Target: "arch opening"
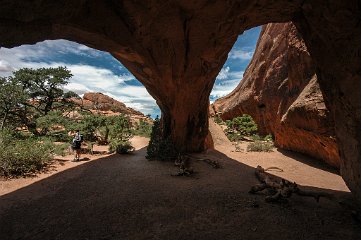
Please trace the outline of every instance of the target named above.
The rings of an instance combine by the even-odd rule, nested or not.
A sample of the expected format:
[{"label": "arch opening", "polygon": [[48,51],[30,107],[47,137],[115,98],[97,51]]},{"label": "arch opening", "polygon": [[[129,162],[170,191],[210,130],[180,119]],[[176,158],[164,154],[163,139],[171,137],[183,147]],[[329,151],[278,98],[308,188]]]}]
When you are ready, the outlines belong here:
[{"label": "arch opening", "polygon": [[205,149],[204,141],[207,135],[209,95],[214,81],[239,33],[246,29],[270,22],[282,22],[293,21],[299,31],[303,34],[306,45],[315,64],[321,90],[325,97],[325,101],[335,121],[337,139],[340,144],[341,172],[352,191],[361,200],[361,146],[361,137],[359,133],[361,118],[359,94],[360,90],[360,56],[358,48],[361,42],[359,1],[333,1],[326,6],[320,1],[271,1],[255,2],[249,1],[243,4],[238,1],[219,1],[203,2],[173,1],[165,4],[161,1],[120,1],[96,1],[92,2],[76,1],[63,1],[34,5],[33,12],[28,12],[29,4],[19,1],[4,1],[0,13],[3,17],[0,23],[1,46],[15,46],[26,43],[32,43],[46,39],[69,39],[109,52],[123,63],[144,85],[160,106],[164,118],[165,135],[171,137],[182,151],[200,151]]},{"label": "arch opening", "polygon": [[150,115],[154,118],[156,115],[160,115],[160,111],[155,101],[149,94],[141,83],[117,60],[110,54],[105,52],[93,49],[77,43],[65,40],[47,40],[33,45],[24,45],[10,49],[4,48],[0,48],[0,76],[11,76],[13,72],[22,68],[47,68],[66,67],[73,75],[70,79],[69,83],[63,86],[64,91],[73,91],[82,97],[86,93],[91,92],[102,93],[119,101],[136,110],[141,112],[145,115]]}]

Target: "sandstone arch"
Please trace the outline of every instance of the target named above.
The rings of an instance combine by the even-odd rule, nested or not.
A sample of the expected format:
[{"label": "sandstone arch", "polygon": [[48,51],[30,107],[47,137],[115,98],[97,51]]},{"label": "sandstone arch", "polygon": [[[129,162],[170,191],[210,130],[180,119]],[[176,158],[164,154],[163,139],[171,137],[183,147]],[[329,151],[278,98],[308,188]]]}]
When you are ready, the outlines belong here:
[{"label": "sandstone arch", "polygon": [[344,1],[304,0],[255,1],[245,0],[202,0],[198,1],[178,0],[169,1],[157,0],[90,1],[84,0],[43,1],[39,0],[0,0],[0,46],[11,47],[43,40],[62,38],[82,43],[94,48],[110,52],[120,61],[142,82],[161,108],[164,119],[165,134],[171,136],[181,150],[188,151],[199,151],[203,149],[208,125],[208,97],[216,76],[226,59],[228,53],[239,34],[246,29],[270,22],[280,22],[293,21],[304,37],[306,44],[315,63],[320,85],[329,108],[335,119],[337,137],[340,143],[341,165],[342,174],[351,189],[360,200],[361,198],[361,102],[358,95],[361,89],[361,38],[361,1],[357,0]]}]

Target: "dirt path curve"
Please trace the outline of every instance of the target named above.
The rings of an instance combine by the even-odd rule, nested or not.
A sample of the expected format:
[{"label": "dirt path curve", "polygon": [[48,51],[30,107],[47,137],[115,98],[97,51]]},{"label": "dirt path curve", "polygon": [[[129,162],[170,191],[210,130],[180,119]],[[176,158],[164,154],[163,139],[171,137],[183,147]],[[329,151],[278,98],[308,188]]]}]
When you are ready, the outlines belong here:
[{"label": "dirt path curve", "polygon": [[[0,196],[0,239],[147,239],[289,239],[360,239],[361,233],[360,225],[350,217],[350,213],[336,202],[322,199],[318,204],[312,199],[294,197],[288,204],[266,204],[262,195],[249,195],[248,190],[256,181],[253,167],[248,166],[256,163],[257,158],[247,153],[232,153],[228,146],[224,151],[208,151],[208,157],[219,159],[222,169],[213,169],[204,162],[196,162],[192,165],[197,173],[192,177],[170,177],[177,170],[172,163],[145,160],[145,141],[133,155],[113,155],[87,162],[77,163],[68,168]],[[347,200],[351,196],[345,189],[331,190],[325,186],[326,191],[334,193],[338,199]],[[276,151],[267,157],[271,158],[275,154],[273,162],[281,155],[285,159],[290,158]],[[294,164],[299,167],[297,171],[302,172],[302,165],[306,170],[310,165],[304,163],[300,165]],[[316,173],[324,172],[335,174],[325,168]],[[222,149],[222,145],[216,145],[216,149]],[[292,176],[292,172],[287,171],[288,176]],[[240,159],[250,163],[244,164]],[[261,160],[265,161],[266,155]]]}]

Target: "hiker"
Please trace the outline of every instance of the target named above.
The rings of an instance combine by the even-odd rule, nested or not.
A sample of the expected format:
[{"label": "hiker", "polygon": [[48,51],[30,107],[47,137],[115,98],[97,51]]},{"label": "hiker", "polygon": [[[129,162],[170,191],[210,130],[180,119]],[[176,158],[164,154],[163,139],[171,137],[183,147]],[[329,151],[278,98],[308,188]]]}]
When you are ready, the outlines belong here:
[{"label": "hiker", "polygon": [[75,153],[75,155],[73,161],[73,162],[78,161],[79,161],[81,152],[81,144],[83,140],[83,139],[82,135],[81,135],[79,130],[76,130],[76,132],[72,141],[72,148]]}]

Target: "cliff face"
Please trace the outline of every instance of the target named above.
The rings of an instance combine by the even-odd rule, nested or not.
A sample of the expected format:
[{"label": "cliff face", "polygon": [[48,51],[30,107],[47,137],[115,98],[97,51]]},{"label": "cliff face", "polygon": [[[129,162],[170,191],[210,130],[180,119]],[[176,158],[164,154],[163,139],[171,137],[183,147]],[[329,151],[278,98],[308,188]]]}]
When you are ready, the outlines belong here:
[{"label": "cliff face", "polygon": [[263,27],[253,58],[246,70],[243,79],[234,91],[227,96],[216,101],[213,105],[215,112],[221,112],[222,119],[230,119],[245,113],[251,115],[257,123],[262,134],[272,133],[275,138],[275,144],[282,148],[304,153],[322,160],[336,167],[340,167],[340,159],[335,138],[334,124],[328,110],[325,106],[323,97],[317,82],[314,65],[301,36],[291,22],[283,24],[269,24]]}]

